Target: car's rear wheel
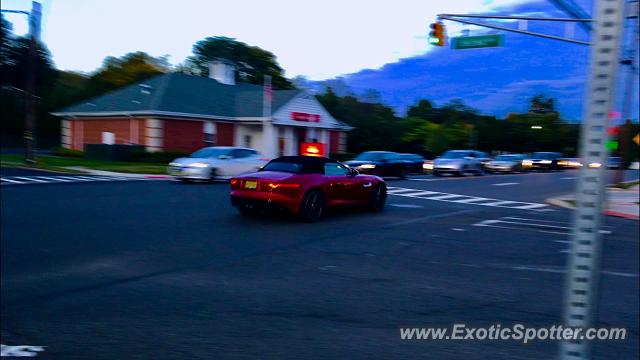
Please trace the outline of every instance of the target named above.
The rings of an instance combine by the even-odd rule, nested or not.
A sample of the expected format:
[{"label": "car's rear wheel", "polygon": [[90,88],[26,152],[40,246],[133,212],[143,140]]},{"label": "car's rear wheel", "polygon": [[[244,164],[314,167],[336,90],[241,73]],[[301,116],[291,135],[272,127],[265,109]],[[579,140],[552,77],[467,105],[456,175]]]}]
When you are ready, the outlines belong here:
[{"label": "car's rear wheel", "polygon": [[302,201],[301,207],[299,213],[300,219],[306,222],[314,222],[320,219],[324,211],[325,204],[323,195],[319,190],[313,189],[306,193]]},{"label": "car's rear wheel", "polygon": [[378,212],[382,211],[385,207],[387,194],[386,188],[384,185],[380,184],[373,190],[369,207],[371,211]]}]

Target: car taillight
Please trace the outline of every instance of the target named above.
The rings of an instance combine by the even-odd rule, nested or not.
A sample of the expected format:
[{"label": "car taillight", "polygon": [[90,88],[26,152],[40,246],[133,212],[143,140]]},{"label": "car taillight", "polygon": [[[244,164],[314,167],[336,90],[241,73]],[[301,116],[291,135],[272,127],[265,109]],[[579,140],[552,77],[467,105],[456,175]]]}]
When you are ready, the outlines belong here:
[{"label": "car taillight", "polygon": [[238,188],[240,183],[239,179],[235,178],[233,178],[229,180],[229,183],[232,189],[234,189]]}]

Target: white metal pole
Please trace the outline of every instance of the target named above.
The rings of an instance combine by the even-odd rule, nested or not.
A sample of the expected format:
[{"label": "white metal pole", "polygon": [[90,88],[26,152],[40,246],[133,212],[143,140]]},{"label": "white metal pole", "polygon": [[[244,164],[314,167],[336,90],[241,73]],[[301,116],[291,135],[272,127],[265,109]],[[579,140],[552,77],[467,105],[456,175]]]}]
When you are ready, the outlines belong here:
[{"label": "white metal pole", "polygon": [[[613,94],[619,59],[623,24],[624,0],[595,0],[594,7],[595,21],[593,25],[589,80],[581,129],[580,156],[584,163],[579,174],[576,197],[577,201],[572,234],[572,247],[569,258],[565,284],[564,325],[577,328],[586,328],[595,326],[597,318],[597,296],[599,277],[601,250],[601,238],[600,229],[603,221],[602,212],[605,199],[606,169],[608,154],[606,150],[608,116],[613,103]],[[560,359],[589,359],[591,351],[590,342],[585,339],[576,339],[562,342],[560,348]],[[592,167],[588,164],[601,164]]]}]

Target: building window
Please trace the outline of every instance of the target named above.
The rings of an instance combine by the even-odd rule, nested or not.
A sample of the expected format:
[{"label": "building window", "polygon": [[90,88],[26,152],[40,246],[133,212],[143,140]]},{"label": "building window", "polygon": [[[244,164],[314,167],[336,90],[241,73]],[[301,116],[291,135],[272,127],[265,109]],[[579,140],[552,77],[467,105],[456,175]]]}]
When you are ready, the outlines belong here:
[{"label": "building window", "polygon": [[339,152],[343,153],[346,152],[347,144],[347,134],[344,132],[340,132],[339,139],[339,149],[338,147]]},{"label": "building window", "polygon": [[252,147],[252,136],[250,135],[245,135],[244,138],[244,146],[250,148]]}]

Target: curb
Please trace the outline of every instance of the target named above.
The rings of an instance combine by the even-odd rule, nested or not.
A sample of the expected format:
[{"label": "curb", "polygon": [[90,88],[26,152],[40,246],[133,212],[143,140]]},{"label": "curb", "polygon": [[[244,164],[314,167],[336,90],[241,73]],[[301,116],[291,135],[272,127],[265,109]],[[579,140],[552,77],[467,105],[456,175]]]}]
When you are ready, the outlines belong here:
[{"label": "curb", "polygon": [[[574,200],[572,199],[549,198],[544,201],[548,204],[563,208],[573,210],[575,210],[575,207],[566,200]],[[632,220],[640,220],[639,216],[634,214],[626,213],[613,210],[603,210],[602,214],[608,216],[618,217],[627,219]]]},{"label": "curb", "polygon": [[640,219],[637,215],[620,212],[612,210],[606,210],[602,213],[608,216],[620,217],[623,218],[631,220],[640,220]]},{"label": "curb", "polygon": [[575,207],[570,203],[566,200],[574,200],[572,199],[551,198],[549,198],[545,200],[545,202],[551,205],[552,205],[567,209],[575,209]]}]

